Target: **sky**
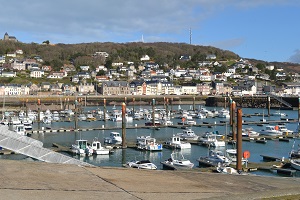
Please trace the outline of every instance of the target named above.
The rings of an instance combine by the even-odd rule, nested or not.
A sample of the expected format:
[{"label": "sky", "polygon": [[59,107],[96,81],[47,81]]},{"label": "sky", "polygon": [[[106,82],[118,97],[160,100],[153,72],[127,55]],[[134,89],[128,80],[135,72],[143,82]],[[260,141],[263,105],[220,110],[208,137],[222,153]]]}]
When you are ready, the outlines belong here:
[{"label": "sky", "polygon": [[[41,43],[47,40],[53,43],[73,44],[95,42],[113,42],[117,43],[140,42],[150,43],[155,42],[190,43],[190,34],[192,45],[212,46],[233,52],[244,58],[251,58],[270,62],[274,61],[300,63],[300,0],[294,0],[174,0],[91,0],[87,1],[81,0],[51,0],[46,1],[36,0],[11,0],[1,4],[0,31],[3,35],[7,32],[11,36],[15,36],[20,42],[29,43]],[[105,51],[104,48],[98,51]]]}]

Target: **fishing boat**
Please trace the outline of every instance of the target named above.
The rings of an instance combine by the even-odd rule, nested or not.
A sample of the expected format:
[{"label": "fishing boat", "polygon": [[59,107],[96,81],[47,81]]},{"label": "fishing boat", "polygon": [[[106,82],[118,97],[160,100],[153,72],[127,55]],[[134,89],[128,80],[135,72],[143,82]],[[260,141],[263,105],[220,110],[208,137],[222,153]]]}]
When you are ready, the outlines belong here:
[{"label": "fishing boat", "polygon": [[71,149],[73,152],[73,153],[77,154],[81,156],[87,155],[89,156],[93,154],[93,151],[88,144],[88,141],[86,140],[80,139],[75,141],[75,144],[72,144]]},{"label": "fishing boat", "polygon": [[110,153],[110,149],[106,148],[102,146],[100,141],[98,139],[94,139],[91,145],[91,149],[93,150],[93,154],[98,155],[108,155]]},{"label": "fishing boat", "polygon": [[165,144],[166,147],[177,149],[189,149],[191,148],[191,144],[188,142],[181,141],[181,140],[180,136],[173,135],[173,136],[166,141]]},{"label": "fishing boat", "polygon": [[157,168],[157,166],[149,161],[150,160],[142,160],[140,161],[134,160],[131,161],[126,163],[127,166],[130,167],[134,168],[143,169],[156,170]]},{"label": "fishing boat", "polygon": [[189,169],[193,168],[194,164],[189,160],[184,158],[184,157],[181,153],[179,158],[178,153],[172,153],[170,158],[168,160],[161,162],[161,163],[165,169]]},{"label": "fishing boat", "polygon": [[137,144],[136,142],[137,149],[141,150],[152,151],[162,151],[163,149],[163,145],[161,144],[156,143],[156,139],[149,136],[138,136],[137,139]]}]

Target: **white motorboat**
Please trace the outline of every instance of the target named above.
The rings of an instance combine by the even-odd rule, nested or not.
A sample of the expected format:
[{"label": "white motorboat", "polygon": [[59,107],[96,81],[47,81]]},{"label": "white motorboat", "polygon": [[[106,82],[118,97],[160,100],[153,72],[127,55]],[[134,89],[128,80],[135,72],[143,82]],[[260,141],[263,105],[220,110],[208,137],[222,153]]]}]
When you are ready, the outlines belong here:
[{"label": "white motorboat", "polygon": [[86,116],[86,121],[96,121],[96,117],[95,116],[94,117],[92,113],[88,113]]},{"label": "white motorboat", "polygon": [[82,113],[83,114],[79,114],[78,119],[80,121],[86,121],[87,119],[86,115]]},{"label": "white motorboat", "polygon": [[273,114],[274,116],[278,116],[283,117],[287,116],[287,114],[283,112],[282,112],[279,110],[275,111]]},{"label": "white motorboat", "polygon": [[190,160],[183,158],[185,157],[181,154],[180,158],[177,154],[173,153],[172,153],[170,158],[167,160],[163,162],[160,163],[162,163],[164,168],[181,169],[189,169],[193,168],[194,164]]},{"label": "white motorboat", "polygon": [[223,152],[223,151],[218,150],[214,150],[210,149],[208,155],[204,157],[200,157],[197,161],[199,162],[199,166],[203,165],[208,166],[219,166],[217,165],[228,166],[231,162],[231,160],[226,157]]},{"label": "white motorboat", "polygon": [[225,145],[225,141],[223,140],[218,139],[218,138],[222,138],[225,136],[211,133],[206,133],[206,134],[199,138],[199,142],[200,144],[212,147],[224,147]]},{"label": "white motorboat", "polygon": [[139,161],[133,160],[131,161],[126,163],[127,166],[134,168],[143,169],[156,170],[157,168],[157,166],[149,161],[150,160],[143,160]]},{"label": "white motorboat", "polygon": [[93,154],[100,155],[108,155],[110,153],[110,149],[106,148],[102,146],[100,141],[96,139],[92,142],[91,147],[92,151],[93,149]]},{"label": "white motorboat", "polygon": [[242,136],[245,137],[257,137],[261,134],[258,132],[254,131],[252,127],[250,127],[248,128],[242,129]]},{"label": "white motorboat", "polygon": [[300,159],[291,159],[290,161],[291,167],[299,171],[300,171]]},{"label": "white motorboat", "polygon": [[[236,148],[231,148],[233,149],[226,149],[226,154],[225,156],[232,162],[230,163],[235,165],[237,161],[237,152]],[[247,159],[243,158],[242,158],[241,162],[243,166],[247,161]]]},{"label": "white motorboat", "polygon": [[178,135],[181,139],[186,140],[198,140],[199,136],[195,134],[193,130],[189,129],[184,129],[182,133],[177,133],[177,137]]},{"label": "white motorboat", "polygon": [[218,113],[218,117],[223,118],[230,118],[230,114],[229,110],[222,108]]},{"label": "white motorboat", "polygon": [[191,144],[188,142],[181,141],[181,140],[180,136],[173,135],[173,137],[172,137],[168,140],[165,142],[165,144],[168,148],[169,147],[177,149],[189,149],[191,148]]},{"label": "white motorboat", "polygon": [[283,132],[279,131],[279,127],[277,126],[273,126],[269,125],[264,128],[266,129],[261,130],[260,133],[261,135],[274,136],[280,136],[283,134],[281,133]]},{"label": "white motorboat", "polygon": [[149,136],[138,136],[137,139],[137,149],[151,151],[162,151],[163,149],[163,145],[161,144],[156,143],[156,139]]},{"label": "white motorboat", "polygon": [[88,144],[88,141],[86,140],[80,139],[75,141],[75,144],[72,144],[71,148],[74,153],[79,155],[82,156],[87,155],[89,156],[93,154],[93,151]]},{"label": "white motorboat", "polygon": [[32,130],[32,122],[25,121],[23,123],[25,131],[26,130]]},{"label": "white motorboat", "polygon": [[120,133],[116,132],[111,132],[109,137],[104,138],[104,143],[113,144],[121,144],[122,142],[122,136],[121,138]]},{"label": "white motorboat", "polygon": [[287,129],[288,128],[284,125],[276,125],[278,126],[278,130],[282,132],[282,134],[286,135],[293,134],[294,131]]}]

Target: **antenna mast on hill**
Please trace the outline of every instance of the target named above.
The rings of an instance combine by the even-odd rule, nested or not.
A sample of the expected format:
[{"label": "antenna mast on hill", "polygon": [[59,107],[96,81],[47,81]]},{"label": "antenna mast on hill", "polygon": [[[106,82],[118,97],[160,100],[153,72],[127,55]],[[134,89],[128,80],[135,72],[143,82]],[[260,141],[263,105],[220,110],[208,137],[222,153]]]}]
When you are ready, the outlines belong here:
[{"label": "antenna mast on hill", "polygon": [[143,35],[142,33],[142,38],[141,42],[144,43],[144,40]]},{"label": "antenna mast on hill", "polygon": [[189,32],[190,34],[190,46],[192,43],[192,32],[191,27]]}]

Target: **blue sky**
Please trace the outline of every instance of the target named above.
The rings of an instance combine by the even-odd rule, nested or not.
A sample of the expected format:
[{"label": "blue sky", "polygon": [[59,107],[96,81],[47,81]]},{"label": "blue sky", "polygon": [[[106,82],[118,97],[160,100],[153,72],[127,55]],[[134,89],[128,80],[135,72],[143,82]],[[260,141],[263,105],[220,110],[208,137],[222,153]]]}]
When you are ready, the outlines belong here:
[{"label": "blue sky", "polygon": [[39,43],[48,40],[52,43],[63,43],[68,44],[94,42],[113,42],[124,43],[141,41],[143,36],[144,42],[178,42],[189,43],[189,30],[192,29],[192,44],[210,46],[232,51],[245,58],[253,58],[267,61],[292,62],[300,62],[300,27],[298,22],[300,18],[300,1],[296,0],[178,0],[153,0],[149,1],[133,0],[91,0],[87,1],[79,0],[66,1],[58,0],[45,1],[37,0],[11,0],[1,4],[0,34],[6,32],[10,35],[15,36],[20,41],[26,43],[34,42]]}]

